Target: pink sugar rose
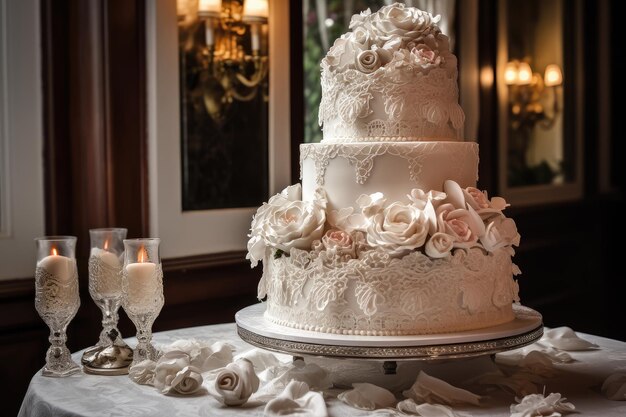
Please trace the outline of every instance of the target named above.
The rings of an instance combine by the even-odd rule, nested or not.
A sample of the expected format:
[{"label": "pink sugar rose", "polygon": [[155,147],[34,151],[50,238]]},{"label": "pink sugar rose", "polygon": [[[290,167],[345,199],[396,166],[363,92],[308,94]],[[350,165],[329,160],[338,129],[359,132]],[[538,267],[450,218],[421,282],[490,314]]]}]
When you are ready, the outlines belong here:
[{"label": "pink sugar rose", "polygon": [[477,245],[479,237],[484,234],[484,225],[477,215],[469,210],[463,209],[457,209],[449,202],[438,207],[436,211],[437,217],[437,224],[438,232],[448,234],[454,238],[454,248],[469,248]]},{"label": "pink sugar rose", "polygon": [[339,255],[347,256],[349,258],[356,258],[356,247],[355,242],[350,233],[342,230],[332,229],[326,232],[322,238],[322,243],[326,249]]}]

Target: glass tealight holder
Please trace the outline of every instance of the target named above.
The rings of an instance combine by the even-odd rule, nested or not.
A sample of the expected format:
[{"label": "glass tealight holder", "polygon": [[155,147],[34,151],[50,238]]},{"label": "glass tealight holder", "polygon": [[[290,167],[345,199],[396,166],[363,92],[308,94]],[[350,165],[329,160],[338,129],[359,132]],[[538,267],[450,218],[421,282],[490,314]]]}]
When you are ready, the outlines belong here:
[{"label": "glass tealight holder", "polygon": [[163,276],[159,249],[160,239],[156,238],[144,238],[142,239],[127,239],[123,241],[125,250],[123,269],[123,293],[122,304],[125,311],[136,327],[138,344],[134,350],[132,366],[144,360],[157,360],[160,354],[152,344],[152,325],[164,305],[163,286]]},{"label": "glass tealight holder", "polygon": [[63,377],[81,372],[80,366],[72,360],[70,352],[66,345],[67,338],[66,331],[68,325],[76,314],[80,305],[78,286],[78,278],[75,255],[75,250],[77,238],[73,236],[48,236],[35,239],[37,250],[37,259],[35,275],[35,307],[38,313],[50,330],[49,340],[51,345],[46,354],[46,364],[42,371],[42,376]]},{"label": "glass tealight holder", "polygon": [[126,237],[127,229],[123,228],[100,228],[89,230],[91,247],[88,265],[89,275],[89,291],[92,298],[102,312],[102,327],[98,343],[94,346],[86,349],[81,360],[86,372],[107,375],[116,375],[128,373],[128,367],[132,360],[132,350],[125,344],[117,327],[119,317],[118,311],[122,301],[123,292],[122,285],[122,268],[124,260],[124,248],[123,241]]}]

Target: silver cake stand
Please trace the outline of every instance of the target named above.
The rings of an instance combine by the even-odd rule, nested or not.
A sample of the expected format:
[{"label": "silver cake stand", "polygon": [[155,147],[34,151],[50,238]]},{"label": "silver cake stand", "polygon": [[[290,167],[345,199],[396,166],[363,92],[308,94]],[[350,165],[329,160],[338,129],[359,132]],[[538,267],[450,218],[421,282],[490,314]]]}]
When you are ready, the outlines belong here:
[{"label": "silver cake stand", "polygon": [[540,339],[543,334],[542,316],[536,311],[524,306],[514,305],[515,319],[508,323],[481,329],[460,332],[425,335],[393,336],[364,336],[323,333],[296,329],[279,325],[266,320],[264,316],[265,303],[258,303],[245,308],[236,313],[235,319],[239,336],[245,341],[255,346],[272,351],[291,355],[295,358],[310,356],[383,361],[384,373],[394,374],[397,366],[396,361],[415,360],[431,361],[451,359],[468,358],[493,354],[522,347],[531,344]]}]

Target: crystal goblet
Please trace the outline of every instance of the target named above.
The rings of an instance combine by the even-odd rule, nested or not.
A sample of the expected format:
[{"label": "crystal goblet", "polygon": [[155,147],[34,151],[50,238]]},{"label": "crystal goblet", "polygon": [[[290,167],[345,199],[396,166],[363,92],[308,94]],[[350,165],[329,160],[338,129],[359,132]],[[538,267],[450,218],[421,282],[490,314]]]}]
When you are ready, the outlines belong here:
[{"label": "crystal goblet", "polygon": [[102,313],[102,328],[97,344],[84,351],[81,362],[85,367],[85,371],[91,373],[113,375],[127,373],[128,366],[132,359],[132,350],[124,342],[117,326],[119,317],[118,310],[122,301],[122,271],[124,247],[123,240],[126,236],[127,228],[100,228],[89,230],[91,247],[88,265],[89,275],[89,292],[92,298]]},{"label": "crystal goblet", "polygon": [[127,314],[136,327],[138,344],[134,351],[132,366],[146,359],[157,360],[160,354],[152,344],[152,325],[164,305],[163,286],[163,276],[159,251],[160,238],[146,238],[144,239],[124,239],[125,252],[123,270],[123,292],[122,305]]},{"label": "crystal goblet", "polygon": [[46,364],[41,372],[43,376],[62,377],[81,372],[79,365],[74,362],[66,345],[67,338],[66,331],[68,325],[77,312],[80,305],[78,286],[78,277],[75,256],[76,237],[70,236],[50,236],[35,239],[37,247],[37,261],[35,275],[35,307],[38,313],[50,329],[49,341],[51,345],[46,354]]}]

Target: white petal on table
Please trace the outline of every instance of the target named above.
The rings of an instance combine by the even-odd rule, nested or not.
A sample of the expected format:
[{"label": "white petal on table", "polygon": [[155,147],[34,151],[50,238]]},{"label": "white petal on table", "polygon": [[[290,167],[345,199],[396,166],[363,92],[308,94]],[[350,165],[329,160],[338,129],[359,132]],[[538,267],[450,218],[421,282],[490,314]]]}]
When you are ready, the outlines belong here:
[{"label": "white petal on table", "polygon": [[245,352],[239,354],[235,357],[235,361],[239,359],[246,359],[250,361],[254,366],[256,373],[261,372],[271,367],[283,365],[287,362],[283,362],[275,355],[270,352],[266,351],[256,348],[255,348]]},{"label": "white petal on table", "polygon": [[471,382],[486,385],[495,386],[518,397],[522,397],[526,395],[539,392],[536,375],[528,372],[517,372],[509,375],[499,372],[489,372],[471,380]]},{"label": "white petal on table", "polygon": [[291,381],[285,388],[283,392],[267,403],[264,412],[264,416],[287,416],[310,417],[328,417],[328,412],[324,400],[321,394],[317,392],[309,391],[309,387],[306,383],[297,381]]},{"label": "white petal on table", "polygon": [[454,412],[451,408],[440,404],[427,404],[429,403],[418,404],[412,399],[407,399],[397,404],[397,409],[404,413],[425,417],[458,417],[459,415]]},{"label": "white petal on table", "polygon": [[369,383],[354,383],[352,390],[345,391],[339,394],[337,398],[341,401],[355,408],[368,411],[389,407],[393,407],[397,401],[394,395],[388,390]]},{"label": "white petal on table", "polygon": [[512,404],[510,408],[511,417],[528,417],[541,416],[560,417],[561,415],[575,412],[575,406],[571,403],[565,402],[566,398],[562,398],[560,393],[552,393],[545,397],[541,394],[534,394],[528,395],[521,399],[516,399],[519,404]]},{"label": "white petal on table", "polygon": [[404,396],[412,399],[420,403],[424,402],[431,403],[456,404],[465,404],[480,405],[481,396],[472,393],[463,389],[455,387],[440,379],[430,376],[421,370],[414,384],[410,389],[403,392]]},{"label": "white petal on table", "polygon": [[581,338],[569,327],[559,327],[554,329],[546,330],[539,343],[546,344],[560,350],[571,351],[595,350],[599,346]]},{"label": "white petal on table", "polygon": [[626,371],[621,371],[612,374],[605,380],[601,388],[602,392],[607,398],[611,400],[622,401],[626,401]]},{"label": "white petal on table", "polygon": [[258,374],[259,378],[264,384],[260,390],[252,397],[256,400],[266,402],[270,400],[280,393],[292,380],[304,382],[312,389],[317,390],[323,390],[332,387],[332,384],[329,373],[318,365],[311,363],[305,364],[303,360],[297,360],[289,364],[270,367]]}]

